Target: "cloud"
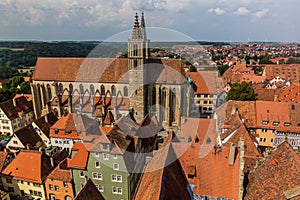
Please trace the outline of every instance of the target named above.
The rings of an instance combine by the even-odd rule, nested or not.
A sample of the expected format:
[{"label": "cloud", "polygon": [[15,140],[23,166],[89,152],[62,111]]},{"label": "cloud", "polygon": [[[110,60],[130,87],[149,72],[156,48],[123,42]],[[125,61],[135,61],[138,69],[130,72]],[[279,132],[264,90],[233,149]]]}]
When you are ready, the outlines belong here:
[{"label": "cloud", "polygon": [[222,15],[226,13],[226,11],[222,9],[218,8],[211,8],[207,11],[210,13],[213,13],[217,15]]},{"label": "cloud", "polygon": [[241,7],[237,9],[234,13],[235,15],[240,16],[247,16],[251,11],[245,7]]},{"label": "cloud", "polygon": [[254,14],[256,18],[260,19],[264,17],[269,11],[269,9],[265,8],[255,13]]}]

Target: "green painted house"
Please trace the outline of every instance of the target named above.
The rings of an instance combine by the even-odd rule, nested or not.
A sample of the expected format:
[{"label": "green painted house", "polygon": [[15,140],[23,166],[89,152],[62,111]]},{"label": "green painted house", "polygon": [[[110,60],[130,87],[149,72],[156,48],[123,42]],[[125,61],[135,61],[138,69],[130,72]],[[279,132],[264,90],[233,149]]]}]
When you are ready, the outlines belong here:
[{"label": "green painted house", "polygon": [[[126,117],[122,117],[107,135],[100,133],[98,135],[86,134],[81,134],[81,137],[84,143],[75,143],[72,149],[69,165],[71,169],[71,175],[74,181],[75,193],[77,195],[85,184],[87,179],[91,179],[95,185],[99,190],[105,199],[114,200],[128,200],[132,199],[144,168],[145,164],[145,155],[146,151],[152,151],[156,140],[156,136],[157,126],[150,126],[151,118],[147,116],[139,125],[129,117],[127,115]],[[152,131],[151,137],[146,138],[140,138],[137,136],[147,134]]]}]

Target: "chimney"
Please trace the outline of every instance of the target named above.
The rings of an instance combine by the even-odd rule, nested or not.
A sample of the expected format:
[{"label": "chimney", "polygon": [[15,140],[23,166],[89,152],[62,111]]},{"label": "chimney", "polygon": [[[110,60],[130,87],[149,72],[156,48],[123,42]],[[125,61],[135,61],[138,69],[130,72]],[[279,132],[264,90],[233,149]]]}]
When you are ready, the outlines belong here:
[{"label": "chimney", "polygon": [[54,161],[53,157],[50,157],[51,166],[54,167]]},{"label": "chimney", "polygon": [[234,164],[235,154],[235,147],[233,143],[231,143],[230,146],[229,161],[229,165],[233,165]]},{"label": "chimney", "polygon": [[14,97],[12,100],[13,102],[13,106],[16,107],[16,101]]},{"label": "chimney", "polygon": [[26,144],[26,149],[29,150],[30,150],[29,144]]}]

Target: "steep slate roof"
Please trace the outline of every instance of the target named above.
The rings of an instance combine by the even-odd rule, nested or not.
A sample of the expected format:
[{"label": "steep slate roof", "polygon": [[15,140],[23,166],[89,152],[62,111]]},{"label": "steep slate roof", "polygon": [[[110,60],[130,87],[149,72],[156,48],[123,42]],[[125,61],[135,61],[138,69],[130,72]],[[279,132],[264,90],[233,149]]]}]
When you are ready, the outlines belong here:
[{"label": "steep slate roof", "polygon": [[143,173],[134,197],[134,199],[138,200],[142,199],[146,200],[159,199],[191,199],[190,193],[187,189],[188,183],[183,173],[182,172],[182,168],[177,158],[171,143],[168,140],[167,143],[162,146],[146,166]]},{"label": "steep slate roof", "polygon": [[[28,113],[34,110],[33,109],[32,101],[27,101],[27,99],[23,96],[20,97],[13,100],[8,100],[1,103],[0,102],[0,107],[9,119],[12,120],[20,116],[22,112],[24,113]],[[13,101],[15,101],[16,104],[16,108],[14,105]]]},{"label": "steep slate roof", "polygon": [[[249,183],[246,189],[247,193],[245,197],[246,200],[255,199],[261,199],[262,197],[265,199],[288,199],[285,195],[287,192],[300,186],[300,157],[294,151],[290,145],[285,141],[270,155],[264,160],[262,164],[257,167],[249,176]],[[298,189],[298,200],[300,194]],[[297,195],[296,191],[294,195]]]},{"label": "steep slate roof", "polygon": [[41,184],[46,178],[52,170],[54,168],[51,166],[50,157],[43,153],[38,151],[34,151],[22,150],[7,167],[3,170],[3,174],[11,176],[17,179],[23,180],[31,182],[36,182]]},{"label": "steep slate roof", "polygon": [[101,193],[94,184],[91,180],[92,179],[88,179],[86,184],[85,185],[78,194],[75,198],[75,200],[89,200],[93,199],[98,200],[105,200]]},{"label": "steep slate roof", "polygon": [[[76,81],[81,82],[92,82],[115,83],[128,83],[128,58],[115,58],[117,59],[109,58],[38,58],[35,69],[32,79],[35,81],[39,80],[44,81],[63,81],[72,82]],[[166,81],[168,82],[179,81],[183,81],[179,75],[176,79],[170,78],[169,74],[172,68],[174,72],[181,74],[183,73],[183,69],[181,60],[177,59],[148,59],[146,67],[149,72],[155,68],[155,73],[147,73],[151,75],[151,80],[158,82],[162,82]]]}]

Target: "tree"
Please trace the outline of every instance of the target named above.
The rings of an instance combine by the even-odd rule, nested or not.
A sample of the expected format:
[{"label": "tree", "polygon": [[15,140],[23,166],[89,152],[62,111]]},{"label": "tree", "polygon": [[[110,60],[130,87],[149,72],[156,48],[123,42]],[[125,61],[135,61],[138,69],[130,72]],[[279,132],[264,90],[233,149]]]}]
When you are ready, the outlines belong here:
[{"label": "tree", "polygon": [[190,68],[190,72],[197,72],[197,68],[193,65],[191,65]]},{"label": "tree", "polygon": [[229,67],[227,64],[225,65],[220,65],[217,67],[219,72],[221,76],[223,75],[226,70],[227,72],[227,70]]},{"label": "tree", "polygon": [[227,100],[233,100],[244,101],[248,101],[255,100],[255,93],[253,88],[247,83],[243,81],[240,85],[240,83],[235,83],[231,85],[231,87],[230,91],[229,91],[227,96]]}]

